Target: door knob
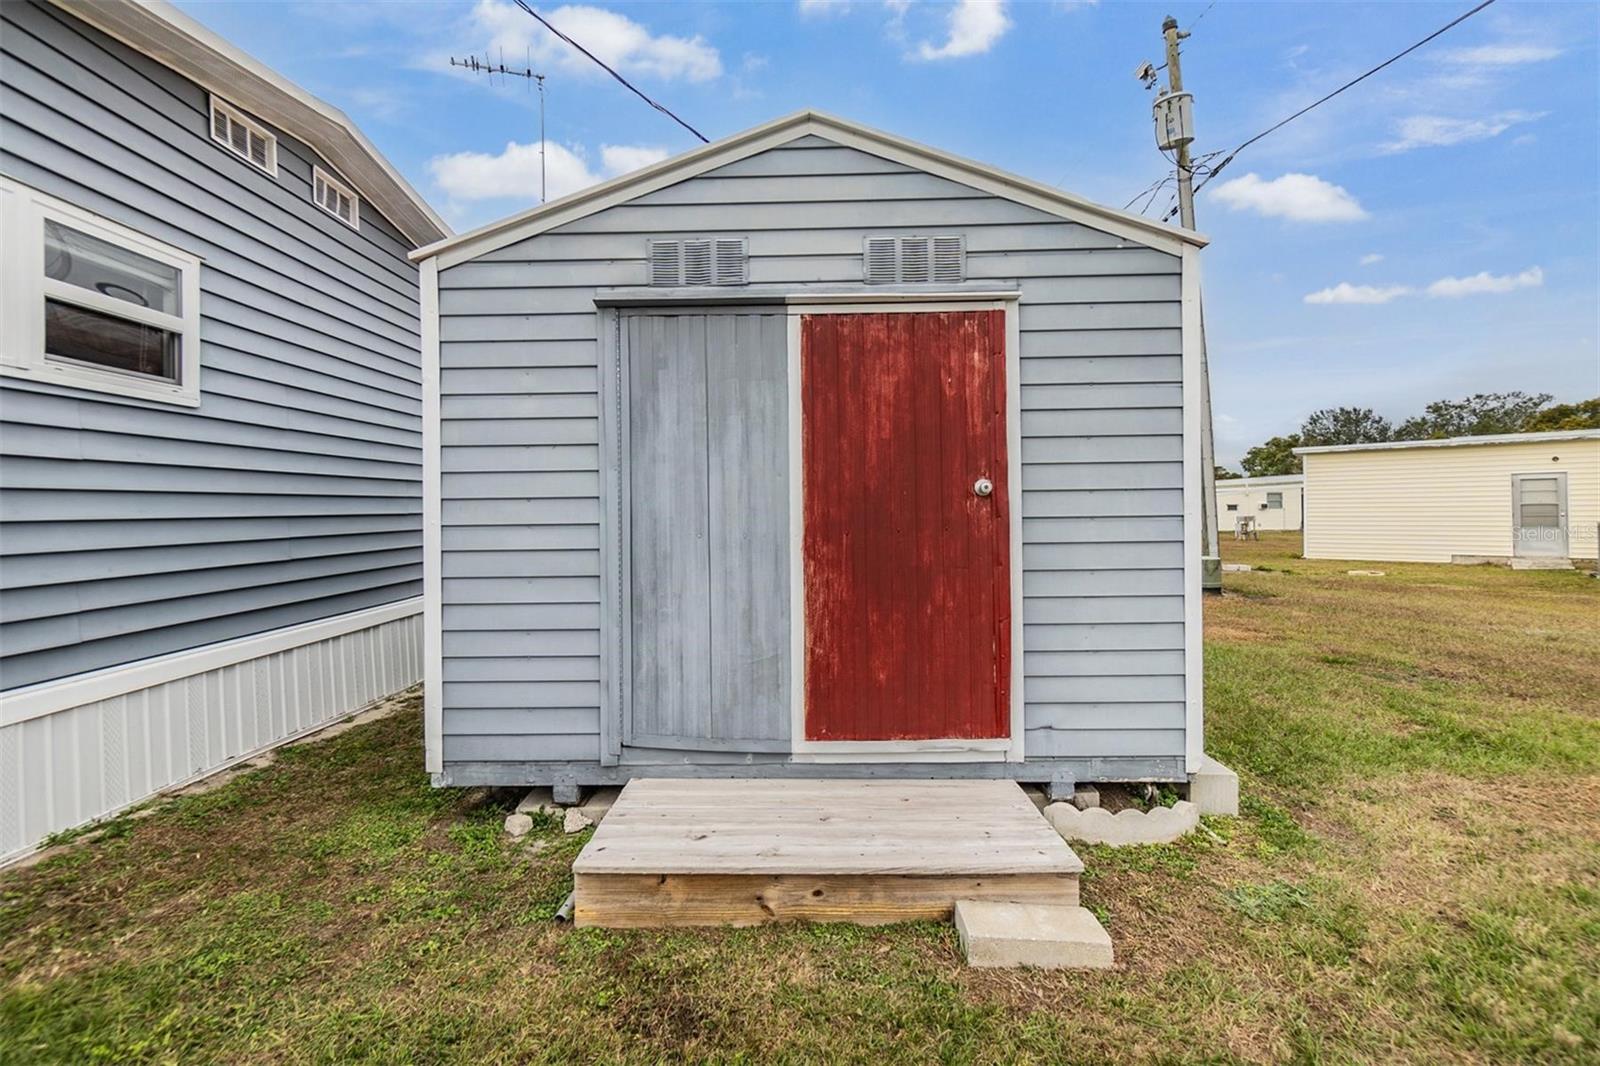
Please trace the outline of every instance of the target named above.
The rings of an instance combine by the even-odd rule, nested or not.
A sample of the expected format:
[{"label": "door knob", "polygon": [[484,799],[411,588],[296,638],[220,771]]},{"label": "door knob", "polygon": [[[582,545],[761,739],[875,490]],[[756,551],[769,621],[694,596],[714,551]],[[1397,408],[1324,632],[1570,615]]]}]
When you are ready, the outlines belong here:
[{"label": "door knob", "polygon": [[991,495],[995,487],[989,478],[978,478],[973,485],[973,492],[980,497],[987,497]]}]

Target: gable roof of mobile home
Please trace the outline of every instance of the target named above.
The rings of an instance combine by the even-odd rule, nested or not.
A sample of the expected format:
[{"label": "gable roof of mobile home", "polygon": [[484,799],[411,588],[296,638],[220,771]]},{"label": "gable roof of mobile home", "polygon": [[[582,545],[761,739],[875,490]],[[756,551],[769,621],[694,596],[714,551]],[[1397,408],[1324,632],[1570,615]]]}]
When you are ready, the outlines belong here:
[{"label": "gable roof of mobile home", "polygon": [[805,136],[815,135],[1072,221],[1076,221],[1175,255],[1186,245],[1204,246],[1208,240],[1200,234],[1091,202],[1059,189],[853,122],[811,110],[802,110],[457,236],[415,250],[413,260],[439,256],[441,268],[467,260]]},{"label": "gable roof of mobile home", "polygon": [[317,98],[162,0],[52,0],[58,7],[174,71],[230,103],[304,141],[359,190],[363,197],[416,246],[450,236],[451,230],[344,112]]},{"label": "gable roof of mobile home", "polygon": [[1297,455],[1331,453],[1487,445],[1540,443],[1592,439],[1600,439],[1600,429],[1577,430],[1472,436],[1436,439],[1358,444],[1302,447],[1292,450]]}]

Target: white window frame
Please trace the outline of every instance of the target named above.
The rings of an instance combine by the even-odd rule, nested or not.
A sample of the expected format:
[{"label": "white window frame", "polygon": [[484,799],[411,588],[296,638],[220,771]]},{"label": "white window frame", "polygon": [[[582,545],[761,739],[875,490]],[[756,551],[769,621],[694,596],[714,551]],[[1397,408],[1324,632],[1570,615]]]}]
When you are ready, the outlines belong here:
[{"label": "white window frame", "polygon": [[[361,197],[350,185],[317,165],[314,165],[311,195],[314,204],[321,210],[339,222],[359,231]],[[351,220],[346,220],[339,216],[337,212],[327,207],[318,194],[319,183],[325,184],[348,197],[351,202]]]},{"label": "white window frame", "polygon": [[[208,115],[208,134],[211,140],[229,153],[254,168],[275,178],[278,174],[277,139],[265,126],[250,117],[236,106],[213,94],[210,98],[210,109]],[[217,136],[215,115],[220,112],[232,122],[244,127],[264,139],[267,147],[267,165],[263,166],[255,162],[247,152],[240,153],[229,139]]]},{"label": "white window frame", "polygon": [[[186,406],[200,405],[199,281],[202,258],[8,178],[0,179],[0,319],[0,375],[141,399]],[[179,270],[180,315],[171,315],[47,277],[44,271],[45,221],[55,221]],[[171,332],[179,339],[178,381],[80,363],[48,359],[45,348],[45,298]]]}]

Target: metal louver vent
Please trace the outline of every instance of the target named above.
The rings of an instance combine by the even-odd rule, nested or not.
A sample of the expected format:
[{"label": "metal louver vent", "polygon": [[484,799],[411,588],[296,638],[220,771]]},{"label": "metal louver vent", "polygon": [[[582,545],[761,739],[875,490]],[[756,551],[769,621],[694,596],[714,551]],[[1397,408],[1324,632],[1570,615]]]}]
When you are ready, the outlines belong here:
[{"label": "metal louver vent", "polygon": [[649,241],[649,260],[650,282],[651,286],[682,287],[715,286],[741,286],[748,283],[746,238],[682,238]]},{"label": "metal louver vent", "polygon": [[957,283],[965,280],[964,239],[961,235],[936,235],[938,236],[869,237],[865,239],[863,277],[868,284],[916,283]]}]

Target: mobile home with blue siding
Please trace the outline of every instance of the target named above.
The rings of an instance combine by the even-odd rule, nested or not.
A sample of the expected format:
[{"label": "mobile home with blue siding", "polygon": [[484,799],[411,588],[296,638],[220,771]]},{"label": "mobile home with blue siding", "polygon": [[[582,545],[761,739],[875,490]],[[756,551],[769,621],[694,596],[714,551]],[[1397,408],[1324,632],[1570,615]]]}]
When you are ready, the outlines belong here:
[{"label": "mobile home with blue siding", "polygon": [[0,858],[354,710],[420,678],[421,432],[419,285],[410,251],[449,232],[349,120],[162,3],[98,2],[0,5],[0,201],[4,230],[0,368]]},{"label": "mobile home with blue siding", "polygon": [[423,271],[426,755],[435,783],[594,785],[643,776],[986,776],[1031,781],[1185,780],[1202,759],[1199,553],[1201,516],[1198,237],[840,119],[805,111],[415,253]]}]

